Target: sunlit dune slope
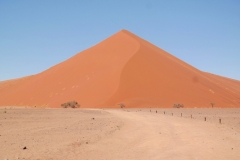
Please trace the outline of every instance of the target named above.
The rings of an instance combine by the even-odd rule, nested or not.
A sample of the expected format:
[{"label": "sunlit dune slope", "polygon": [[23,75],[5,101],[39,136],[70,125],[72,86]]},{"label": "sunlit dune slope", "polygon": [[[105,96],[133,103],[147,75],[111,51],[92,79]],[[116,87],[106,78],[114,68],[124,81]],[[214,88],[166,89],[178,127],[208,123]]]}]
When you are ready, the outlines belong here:
[{"label": "sunlit dune slope", "polygon": [[63,103],[72,100],[78,101],[82,107],[119,107],[117,103],[125,103],[126,107],[171,107],[175,103],[182,103],[187,107],[210,107],[211,102],[215,103],[215,107],[240,107],[240,82],[238,81],[218,76],[203,72],[191,66],[177,58],[133,34],[125,30],[122,30],[109,38],[61,63],[56,65],[45,71],[36,75],[20,79],[10,81],[0,82],[0,106],[26,106],[49,107],[59,107]]}]

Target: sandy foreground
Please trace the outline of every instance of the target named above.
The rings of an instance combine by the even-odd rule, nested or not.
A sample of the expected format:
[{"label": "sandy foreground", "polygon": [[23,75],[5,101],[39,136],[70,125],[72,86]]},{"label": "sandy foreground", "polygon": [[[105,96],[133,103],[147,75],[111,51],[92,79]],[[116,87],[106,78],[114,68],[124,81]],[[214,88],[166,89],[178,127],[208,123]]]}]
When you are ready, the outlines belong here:
[{"label": "sandy foreground", "polygon": [[[5,159],[26,159],[37,160],[50,159],[54,160],[62,159],[101,160],[136,159],[140,160],[153,159],[175,159],[179,160],[183,159],[218,160],[224,160],[228,159],[235,160],[240,160],[240,109],[52,109],[0,108],[0,160]],[[221,124],[218,122],[221,117]]]}]

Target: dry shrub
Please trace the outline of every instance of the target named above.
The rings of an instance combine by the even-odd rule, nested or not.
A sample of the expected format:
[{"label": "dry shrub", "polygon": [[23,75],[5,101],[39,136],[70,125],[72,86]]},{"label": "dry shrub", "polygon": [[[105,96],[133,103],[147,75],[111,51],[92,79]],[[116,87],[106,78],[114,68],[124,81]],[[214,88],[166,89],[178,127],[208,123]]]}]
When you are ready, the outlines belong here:
[{"label": "dry shrub", "polygon": [[60,105],[64,108],[72,107],[70,108],[77,108],[81,106],[77,103],[79,102],[74,101],[70,101],[62,104]]},{"label": "dry shrub", "polygon": [[210,103],[213,109],[213,106],[216,104],[212,102]]},{"label": "dry shrub", "polygon": [[122,108],[124,108],[126,105],[123,103],[118,103],[120,104],[116,104],[118,105]]},{"label": "dry shrub", "polygon": [[184,104],[176,103],[172,106],[175,108],[184,108]]}]

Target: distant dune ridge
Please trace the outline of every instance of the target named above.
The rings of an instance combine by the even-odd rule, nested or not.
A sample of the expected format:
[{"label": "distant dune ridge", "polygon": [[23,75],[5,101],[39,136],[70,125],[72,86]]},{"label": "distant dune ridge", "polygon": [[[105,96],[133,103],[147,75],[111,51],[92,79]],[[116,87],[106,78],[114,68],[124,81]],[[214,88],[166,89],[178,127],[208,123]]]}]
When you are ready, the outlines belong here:
[{"label": "distant dune ridge", "polygon": [[50,68],[36,75],[0,82],[0,106],[16,106],[49,107],[61,107],[62,103],[73,100],[77,101],[83,108],[98,108],[102,107],[115,108],[119,108],[119,103],[124,103],[126,107],[172,107],[174,103],[179,103],[184,104],[184,107],[212,107],[210,103],[214,103],[214,107],[240,107],[240,81],[235,80],[203,72],[195,68],[157,47],[126,30],[122,30],[96,45],[75,55],[69,59]]}]

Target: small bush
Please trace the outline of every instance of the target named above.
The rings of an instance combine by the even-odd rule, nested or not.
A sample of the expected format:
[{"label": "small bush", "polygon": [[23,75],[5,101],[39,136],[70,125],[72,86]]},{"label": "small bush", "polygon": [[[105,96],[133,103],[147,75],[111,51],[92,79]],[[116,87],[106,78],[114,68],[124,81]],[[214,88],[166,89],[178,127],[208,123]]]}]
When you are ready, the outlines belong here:
[{"label": "small bush", "polygon": [[70,101],[62,104],[60,105],[64,108],[72,107],[70,108],[77,108],[81,106],[77,103],[79,102],[74,101]]},{"label": "small bush", "polygon": [[116,104],[118,105],[122,108],[126,107],[125,106],[125,104],[123,103],[118,103],[120,104]]},{"label": "small bush", "polygon": [[172,106],[175,108],[184,108],[184,104],[176,103]]},{"label": "small bush", "polygon": [[213,106],[216,104],[212,102],[210,103],[213,109]]}]

